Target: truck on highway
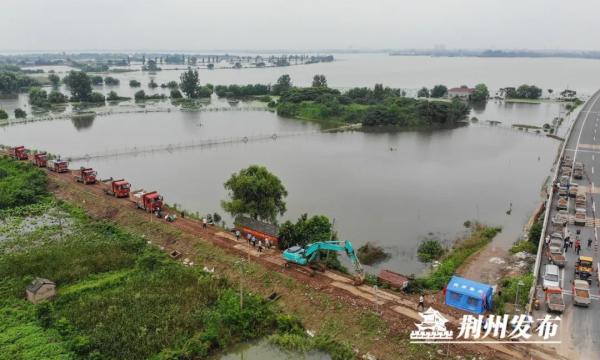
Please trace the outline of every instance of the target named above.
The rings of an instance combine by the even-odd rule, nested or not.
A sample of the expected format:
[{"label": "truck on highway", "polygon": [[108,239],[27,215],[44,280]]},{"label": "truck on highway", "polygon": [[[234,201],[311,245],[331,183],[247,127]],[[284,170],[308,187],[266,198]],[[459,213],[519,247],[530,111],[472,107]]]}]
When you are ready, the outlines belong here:
[{"label": "truck on highway", "polygon": [[545,301],[546,307],[548,312],[553,312],[562,313],[565,309],[565,304],[562,289],[557,287],[550,287],[545,290]]},{"label": "truck on highway", "polygon": [[590,287],[587,281],[581,280],[574,280],[573,285],[573,304],[577,306],[583,306],[587,307],[591,304],[590,291]]},{"label": "truck on highway", "polygon": [[573,178],[578,179],[583,179],[584,165],[582,162],[575,162],[574,166],[573,167]]},{"label": "truck on highway", "polygon": [[557,202],[557,206],[556,206],[558,210],[567,210],[568,208],[568,204],[569,202],[567,197],[559,197],[558,201]]},{"label": "truck on highway", "polygon": [[586,225],[587,216],[586,215],[586,209],[584,208],[576,208],[574,220],[574,223],[575,225],[584,226]]},{"label": "truck on highway", "polygon": [[547,257],[549,262],[560,267],[564,267],[566,263],[566,259],[563,253],[562,241],[560,240],[552,239],[549,244],[546,250]]},{"label": "truck on highway", "polygon": [[586,281],[591,284],[592,280],[593,264],[593,258],[588,256],[579,256],[576,262],[574,276],[576,280],[582,280]]},{"label": "truck on highway", "polygon": [[552,225],[561,227],[568,223],[569,217],[568,212],[565,210],[560,210],[551,218]]},{"label": "truck on highway", "polygon": [[575,198],[578,192],[578,184],[574,183],[571,183],[569,187],[569,197]]},{"label": "truck on highway", "polygon": [[586,204],[587,198],[585,193],[583,192],[578,192],[576,196],[575,203],[576,206],[574,207],[579,208],[586,209]]}]

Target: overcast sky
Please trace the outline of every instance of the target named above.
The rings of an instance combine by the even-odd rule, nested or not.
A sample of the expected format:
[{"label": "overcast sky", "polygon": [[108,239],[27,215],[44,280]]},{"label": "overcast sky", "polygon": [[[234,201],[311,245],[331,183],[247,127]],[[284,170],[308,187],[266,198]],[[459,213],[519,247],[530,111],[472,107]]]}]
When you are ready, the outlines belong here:
[{"label": "overcast sky", "polygon": [[596,0],[307,0],[105,0],[98,1],[77,0],[0,0],[0,51],[69,50],[195,50],[218,49],[331,49],[430,48],[438,44],[451,48],[486,48],[577,49],[600,50],[600,1]]}]

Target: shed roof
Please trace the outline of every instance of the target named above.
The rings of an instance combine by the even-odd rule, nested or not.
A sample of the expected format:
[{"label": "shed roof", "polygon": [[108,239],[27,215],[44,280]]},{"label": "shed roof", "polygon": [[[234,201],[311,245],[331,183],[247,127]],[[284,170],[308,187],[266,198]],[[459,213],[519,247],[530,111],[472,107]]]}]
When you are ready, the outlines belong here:
[{"label": "shed roof", "polygon": [[490,285],[482,283],[456,276],[453,276],[447,286],[447,291],[450,291],[465,295],[476,298],[480,298],[487,295],[490,290],[493,289]]},{"label": "shed roof", "polygon": [[50,280],[43,278],[36,278],[36,279],[32,281],[29,285],[27,285],[26,289],[31,292],[35,292],[39,290],[42,286],[47,284],[51,285],[55,285],[55,283]]},{"label": "shed roof", "polygon": [[236,224],[234,225],[248,228],[271,236],[278,237],[278,228],[276,225],[264,222],[258,220],[243,216],[237,216],[234,222]]}]

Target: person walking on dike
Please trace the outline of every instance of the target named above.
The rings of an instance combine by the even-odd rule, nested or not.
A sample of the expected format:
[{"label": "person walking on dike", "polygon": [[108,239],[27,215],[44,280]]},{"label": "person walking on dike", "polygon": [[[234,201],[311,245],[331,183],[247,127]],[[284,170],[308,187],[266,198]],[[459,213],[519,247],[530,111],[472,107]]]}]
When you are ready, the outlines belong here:
[{"label": "person walking on dike", "polygon": [[257,241],[255,236],[252,236],[251,243],[252,241],[252,246],[255,247],[256,247],[256,245]]},{"label": "person walking on dike", "polygon": [[577,254],[578,255],[579,255],[581,247],[581,244],[579,239],[577,239],[575,243],[575,250]]},{"label": "person walking on dike", "polygon": [[591,248],[592,244],[592,238],[588,238],[587,244],[587,248]]},{"label": "person walking on dike", "polygon": [[235,232],[236,240],[239,241],[240,239],[240,232],[237,228]]},{"label": "person walking on dike", "polygon": [[423,311],[425,306],[424,305],[424,298],[423,294],[420,294],[419,299],[419,303],[417,307],[417,310],[421,309]]},{"label": "person walking on dike", "polygon": [[568,251],[569,245],[569,241],[567,237],[564,241],[564,249],[565,255]]},{"label": "person walking on dike", "polygon": [[251,240],[252,236],[250,233],[247,233],[247,240],[249,245],[251,244]]},{"label": "person walking on dike", "polygon": [[207,226],[207,218],[205,217],[203,217],[202,221],[203,225],[203,229],[204,227],[206,230]]},{"label": "person walking on dike", "polygon": [[258,240],[258,252],[262,252],[263,245],[262,240]]}]

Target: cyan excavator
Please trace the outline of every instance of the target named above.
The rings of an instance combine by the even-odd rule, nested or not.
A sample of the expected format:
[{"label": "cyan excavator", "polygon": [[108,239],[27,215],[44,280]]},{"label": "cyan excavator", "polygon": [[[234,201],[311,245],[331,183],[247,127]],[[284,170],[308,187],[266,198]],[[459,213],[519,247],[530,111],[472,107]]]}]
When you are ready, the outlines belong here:
[{"label": "cyan excavator", "polygon": [[[294,246],[287,249],[283,252],[283,257],[286,262],[286,266],[293,264],[303,267],[307,267],[311,269],[315,269],[322,270],[318,265],[321,250],[340,251],[344,251],[350,259],[354,266],[356,274],[355,281],[355,285],[359,285],[363,283],[364,279],[364,271],[350,241],[334,241],[318,242],[310,244],[304,247],[298,246]],[[314,271],[311,271],[311,276],[314,275]]]}]

